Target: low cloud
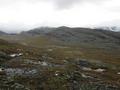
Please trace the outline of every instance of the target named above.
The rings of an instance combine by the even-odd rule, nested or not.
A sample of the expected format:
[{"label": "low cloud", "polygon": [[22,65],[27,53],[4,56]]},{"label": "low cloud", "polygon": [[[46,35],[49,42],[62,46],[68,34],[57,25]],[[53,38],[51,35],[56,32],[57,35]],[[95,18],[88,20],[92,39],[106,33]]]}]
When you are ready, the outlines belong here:
[{"label": "low cloud", "polygon": [[45,2],[49,2],[54,4],[56,8],[60,9],[64,9],[72,7],[74,5],[78,4],[82,3],[80,4],[85,3],[96,3],[94,4],[99,3],[106,1],[108,0],[0,0],[0,5],[3,5],[17,2],[23,2],[32,3]]},{"label": "low cloud", "polygon": [[97,4],[101,3],[105,1],[108,1],[106,0],[45,0],[48,1],[53,2],[58,9],[64,9],[69,8],[76,4],[88,3]]}]

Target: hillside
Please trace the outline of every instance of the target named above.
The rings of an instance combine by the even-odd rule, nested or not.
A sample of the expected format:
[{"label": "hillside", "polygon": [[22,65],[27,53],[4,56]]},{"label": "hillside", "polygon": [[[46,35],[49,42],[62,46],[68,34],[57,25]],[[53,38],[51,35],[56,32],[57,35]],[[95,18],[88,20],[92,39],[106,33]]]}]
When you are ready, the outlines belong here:
[{"label": "hillside", "polygon": [[[44,42],[44,38],[48,39],[47,41],[61,44],[65,45],[80,46],[80,45],[88,47],[91,46],[89,47],[105,48],[119,48],[120,44],[120,32],[115,32],[106,30],[98,29],[82,28],[73,28],[62,26],[64,27],[52,28],[39,28],[28,31],[20,34],[20,35],[24,37],[28,36],[32,36],[35,40],[36,37],[36,43],[39,42],[37,43],[41,42],[41,40],[42,38]],[[32,41],[32,38],[31,39]]]},{"label": "hillside", "polygon": [[92,47],[92,44],[94,48],[94,46],[96,47],[105,48],[109,47],[116,48],[120,46],[120,33],[118,32],[109,31],[96,29],[82,28],[63,28],[59,27],[61,28],[57,28],[57,30],[55,30],[49,33],[47,33],[47,36],[50,38],[61,41],[66,44],[66,43],[72,45],[85,45],[89,46],[91,45]]},{"label": "hillside", "polygon": [[5,35],[8,34],[2,31],[0,31],[0,35]]},{"label": "hillside", "polygon": [[35,28],[31,30],[27,31],[23,31],[19,34],[26,35],[42,35],[50,32],[54,30],[56,28],[48,27],[38,27],[40,28]]},{"label": "hillside", "polygon": [[118,33],[111,31],[100,30],[96,29],[82,28],[57,27],[59,28],[56,28],[45,31],[43,31],[47,29],[40,29],[25,32],[20,34],[8,35],[4,35],[0,36],[0,50],[0,89],[4,90],[8,89],[9,90],[14,90],[18,89],[27,90],[29,89],[34,90],[50,90],[48,89],[55,90],[110,90],[120,90],[120,50],[119,46],[120,42],[120,33]]}]

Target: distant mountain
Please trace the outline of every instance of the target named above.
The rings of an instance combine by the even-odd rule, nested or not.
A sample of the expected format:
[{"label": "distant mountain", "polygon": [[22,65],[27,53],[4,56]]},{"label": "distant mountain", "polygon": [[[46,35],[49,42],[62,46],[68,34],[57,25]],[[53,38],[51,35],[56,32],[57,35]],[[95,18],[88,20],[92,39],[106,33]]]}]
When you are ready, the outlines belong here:
[{"label": "distant mountain", "polygon": [[8,34],[2,31],[0,31],[0,35],[5,35]]},{"label": "distant mountain", "polygon": [[46,34],[48,36],[56,39],[62,41],[69,43],[69,42],[72,43],[104,43],[102,42],[111,43],[109,42],[114,43],[119,43],[120,45],[120,32],[116,32],[104,30],[98,29],[82,28],[64,28],[58,27],[60,28],[55,28],[57,29]]},{"label": "distant mountain", "polygon": [[[105,46],[106,48],[107,46],[112,47],[119,47],[120,45],[120,32],[114,32],[109,30],[103,29],[98,29],[82,28],[73,28],[62,26],[63,27],[53,28],[48,28],[50,27],[44,28],[38,28],[25,32],[23,32],[20,34],[25,36],[26,35],[43,36],[47,38],[48,38],[49,42],[50,40],[54,41],[53,40],[58,42],[62,42],[62,44],[77,45],[85,44],[86,45],[90,45],[95,46],[93,45],[100,47],[98,46],[103,47]],[[39,42],[38,36],[37,38],[37,42]]]},{"label": "distant mountain", "polygon": [[36,28],[28,31],[24,31],[19,34],[26,35],[42,35],[46,33],[50,32],[56,28],[46,27],[38,27],[40,28]]},{"label": "distant mountain", "polygon": [[120,32],[120,27],[112,26],[110,27],[98,27],[95,29],[100,29],[113,31],[118,32]]}]

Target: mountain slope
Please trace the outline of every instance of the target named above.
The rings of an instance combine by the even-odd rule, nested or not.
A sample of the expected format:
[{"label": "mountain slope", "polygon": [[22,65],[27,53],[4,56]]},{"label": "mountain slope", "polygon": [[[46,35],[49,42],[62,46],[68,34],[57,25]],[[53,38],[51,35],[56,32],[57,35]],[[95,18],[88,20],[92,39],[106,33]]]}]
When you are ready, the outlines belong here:
[{"label": "mountain slope", "polygon": [[120,32],[120,27],[114,26],[108,27],[102,26],[104,27],[98,27],[95,29],[100,29],[107,30],[111,31]]},{"label": "mountain slope", "polygon": [[0,35],[5,35],[8,34],[2,31],[0,31]]},{"label": "mountain slope", "polygon": [[19,34],[26,35],[42,35],[46,33],[50,32],[56,28],[44,27],[39,27],[41,28],[36,28],[28,31],[24,31]]},{"label": "mountain slope", "polygon": [[46,45],[57,44],[58,46],[58,44],[62,45],[79,46],[92,47],[97,48],[95,47],[100,48],[120,48],[120,32],[115,32],[107,30],[98,29],[82,28],[73,28],[62,26],[63,27],[54,28],[48,27],[36,28],[29,31],[26,31],[21,33],[17,35],[7,35],[1,36],[2,39],[9,40],[18,41],[23,43],[27,43],[34,46],[39,45],[37,46],[44,45],[42,46]]},{"label": "mountain slope", "polygon": [[120,38],[120,32],[107,31],[107,30],[98,29],[82,28],[72,28],[66,27],[62,26],[64,27],[52,28],[39,28],[31,30],[26,32],[22,32],[21,35],[27,34],[28,35],[42,35],[47,36],[53,39],[55,38],[56,39],[61,41],[72,42],[70,43],[77,42],[98,42],[102,41],[100,42],[105,41],[103,42],[108,41],[110,41],[119,42]]},{"label": "mountain slope", "polygon": [[103,45],[104,47],[104,45],[115,46],[119,46],[120,44],[120,33],[118,32],[109,31],[97,29],[81,28],[68,28],[58,27],[60,28],[55,28],[57,29],[46,34],[45,35],[50,38],[57,41],[62,41],[62,43],[74,45],[79,45],[83,43],[83,44],[87,44],[92,45],[90,44],[94,45],[93,44],[97,46]]}]

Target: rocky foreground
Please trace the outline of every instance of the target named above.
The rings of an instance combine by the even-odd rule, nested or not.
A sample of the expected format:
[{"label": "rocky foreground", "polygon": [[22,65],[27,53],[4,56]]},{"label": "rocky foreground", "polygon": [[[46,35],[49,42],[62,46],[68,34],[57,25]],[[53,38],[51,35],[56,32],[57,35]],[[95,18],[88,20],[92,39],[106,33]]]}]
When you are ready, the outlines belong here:
[{"label": "rocky foreground", "polygon": [[[50,55],[55,50],[53,49],[35,49],[31,48],[31,51],[29,47],[29,49],[14,47],[16,48],[8,49],[10,48],[5,49],[1,49],[0,54],[0,89],[3,90],[120,90],[120,74],[119,70],[117,66],[102,62],[102,61],[89,60],[81,58],[73,58],[67,57],[67,56],[60,59],[59,57],[59,59]],[[39,52],[39,51],[39,50],[43,52]]]},{"label": "rocky foreground", "polygon": [[0,90],[120,90],[120,32],[116,32],[98,29],[80,28],[59,27],[57,28],[39,28],[18,34],[10,35],[12,34],[4,34],[3,32],[1,36],[0,36],[3,40],[0,39]]}]

